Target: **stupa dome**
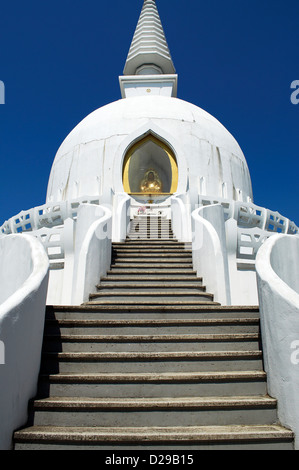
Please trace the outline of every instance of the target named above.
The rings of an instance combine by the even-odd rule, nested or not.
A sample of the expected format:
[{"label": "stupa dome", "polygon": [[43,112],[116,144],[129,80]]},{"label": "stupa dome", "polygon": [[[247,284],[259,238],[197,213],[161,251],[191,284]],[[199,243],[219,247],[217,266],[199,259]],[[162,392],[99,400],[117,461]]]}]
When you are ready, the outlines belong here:
[{"label": "stupa dome", "polygon": [[123,179],[123,171],[127,153],[131,147],[148,136],[152,136],[172,152],[177,165],[177,185],[174,192],[185,192],[189,189],[193,193],[247,201],[252,200],[252,191],[250,175],[244,155],[237,141],[221,123],[207,112],[197,106],[176,98],[152,94],[149,91],[148,95],[122,99],[95,110],[76,126],[66,138],[58,150],[52,168],[48,184],[47,201],[67,200],[86,195],[101,197],[108,202],[111,192],[127,192]]}]

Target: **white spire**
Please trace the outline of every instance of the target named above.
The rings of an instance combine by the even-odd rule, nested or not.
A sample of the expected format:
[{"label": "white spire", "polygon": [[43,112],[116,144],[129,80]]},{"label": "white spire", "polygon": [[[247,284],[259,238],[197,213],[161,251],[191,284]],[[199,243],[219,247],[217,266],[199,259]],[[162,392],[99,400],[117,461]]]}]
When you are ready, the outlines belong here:
[{"label": "white spire", "polygon": [[148,74],[148,70],[152,74],[176,74],[175,69],[166,40],[165,35],[158,11],[155,0],[144,0],[143,6],[135,32],[124,69],[124,75],[131,75]]}]

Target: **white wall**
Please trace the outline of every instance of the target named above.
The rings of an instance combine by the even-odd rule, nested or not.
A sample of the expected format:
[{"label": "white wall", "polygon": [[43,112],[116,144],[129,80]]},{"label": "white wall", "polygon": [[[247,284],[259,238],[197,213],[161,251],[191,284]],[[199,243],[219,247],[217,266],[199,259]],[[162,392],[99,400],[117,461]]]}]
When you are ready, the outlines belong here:
[{"label": "white wall", "polygon": [[[236,219],[231,218],[225,222],[228,263],[230,281],[231,303],[233,305],[258,305],[258,300],[255,265],[255,254],[252,255],[248,254],[242,254],[242,249],[253,250],[254,238],[255,233],[260,231],[258,228],[248,229],[247,230],[238,228]],[[250,241],[242,241],[243,232],[246,232],[244,236],[249,237]]]},{"label": "white wall", "polygon": [[30,235],[8,235],[0,239],[0,339],[4,356],[0,362],[0,450],[7,450],[11,448],[13,431],[27,422],[28,401],[35,396],[36,392],[40,365],[48,279],[48,271],[49,265],[48,258],[40,242]]},{"label": "white wall", "polygon": [[268,390],[270,395],[278,399],[278,416],[283,425],[292,429],[296,436],[296,449],[299,450],[299,278],[298,274],[299,256],[299,237],[292,235],[272,235],[259,250],[256,261],[256,266],[261,319],[261,327],[265,367],[268,377]]},{"label": "white wall", "polygon": [[[111,259],[111,210],[100,205],[85,203],[81,203],[76,210],[76,219],[69,217],[65,219],[63,224],[57,227],[45,228],[32,232],[44,245],[46,251],[49,257],[50,264],[48,293],[47,298],[47,305],[78,305],[88,298],[87,294],[83,294],[90,284],[92,291],[95,291],[95,285],[100,280],[92,277],[99,274],[103,275],[105,271],[109,268]],[[99,256],[95,255],[94,260],[94,264],[90,266],[85,276],[86,267],[83,260],[85,255],[88,256],[89,249],[87,240],[84,239],[90,236],[89,230],[94,223],[101,220],[101,222],[97,230],[97,236],[99,240]],[[79,262],[83,268],[84,278],[79,272]],[[100,228],[103,221],[102,227],[107,229],[107,233]],[[100,258],[102,266],[97,266]],[[109,220],[107,227],[106,224],[107,216]],[[87,251],[84,252],[85,247]]]},{"label": "white wall", "polygon": [[[2,304],[17,291],[27,278],[31,275],[33,267],[32,260],[28,255],[30,253],[28,245],[25,238],[23,239],[19,236],[14,237],[9,236],[1,238],[0,243],[0,304]],[[23,250],[19,247],[25,248]]]},{"label": "white wall", "polygon": [[203,278],[203,282],[207,288],[207,292],[214,293],[214,300],[224,305],[231,305],[230,294],[230,287],[226,247],[226,239],[224,221],[223,209],[221,205],[214,205],[212,206],[203,207],[192,212],[192,221],[193,239],[192,244],[193,260],[193,264],[198,276]]},{"label": "white wall", "polygon": [[114,195],[113,202],[113,213],[112,234],[112,238],[113,242],[121,242],[125,241],[129,227],[130,221],[131,197],[126,193],[118,193]]},{"label": "white wall", "polygon": [[68,216],[59,227],[45,228],[32,232],[43,244],[48,255],[50,263],[48,292],[47,299],[47,305],[71,305],[73,282],[74,258],[74,248],[76,232],[76,221]]},{"label": "white wall", "polygon": [[178,194],[172,197],[171,198],[171,215],[172,227],[175,237],[181,242],[192,242],[192,226],[190,210],[191,205],[190,205],[188,192],[184,194]]},{"label": "white wall", "polygon": [[72,294],[72,305],[79,305],[88,300],[89,294],[96,291],[96,285],[99,283],[101,276],[105,275],[111,264],[112,215],[109,209],[102,206],[83,204],[78,212],[74,259],[73,289]]}]

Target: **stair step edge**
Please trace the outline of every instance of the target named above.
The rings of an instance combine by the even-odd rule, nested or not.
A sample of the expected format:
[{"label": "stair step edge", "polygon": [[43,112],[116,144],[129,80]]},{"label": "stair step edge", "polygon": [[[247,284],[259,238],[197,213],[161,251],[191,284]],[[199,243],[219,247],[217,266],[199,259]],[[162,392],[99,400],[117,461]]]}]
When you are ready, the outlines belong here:
[{"label": "stair step edge", "polygon": [[117,383],[121,382],[126,383],[138,383],[142,382],[155,383],[187,383],[200,381],[203,382],[226,381],[233,382],[242,380],[249,381],[266,381],[266,372],[262,371],[257,371],[203,372],[186,372],[182,373],[178,372],[164,373],[100,373],[73,374],[71,373],[47,374],[41,374],[40,378],[54,383],[86,383]]},{"label": "stair step edge", "polygon": [[63,409],[120,409],[138,409],[142,410],[151,409],[165,409],[188,408],[204,409],[215,408],[234,408],[238,407],[247,408],[273,408],[277,406],[277,400],[268,396],[243,396],[241,397],[198,397],[162,398],[108,398],[62,397],[53,397],[33,400],[32,404],[35,410],[49,410],[58,408]]},{"label": "stair step edge", "polygon": [[75,443],[82,444],[96,442],[133,442],[142,442],[146,443],[153,442],[181,442],[185,441],[192,442],[220,442],[222,441],[235,443],[244,441],[269,440],[284,440],[289,441],[294,439],[294,433],[278,424],[272,425],[247,425],[200,426],[184,427],[180,426],[174,427],[137,427],[133,428],[109,427],[77,427],[35,426],[16,432],[14,436],[15,442],[21,442],[25,440],[38,441],[44,442],[49,441]]},{"label": "stair step edge", "polygon": [[203,351],[205,352],[187,352],[151,353],[143,352],[145,353],[121,352],[106,353],[96,352],[71,352],[67,353],[59,352],[44,352],[42,357],[60,360],[89,360],[93,361],[98,360],[104,361],[113,360],[148,360],[152,361],[171,360],[201,360],[199,359],[208,360],[219,360],[232,359],[236,360],[241,359],[262,359],[262,351],[231,351],[209,352]]},{"label": "stair step edge", "polygon": [[95,335],[61,334],[47,334],[46,339],[58,339],[62,341],[74,341],[72,342],[81,341],[86,342],[90,341],[109,342],[153,342],[211,342],[224,341],[228,342],[249,341],[258,341],[261,336],[257,333],[237,334],[239,333],[231,334],[214,334],[198,335],[194,334],[188,335],[118,335]]}]

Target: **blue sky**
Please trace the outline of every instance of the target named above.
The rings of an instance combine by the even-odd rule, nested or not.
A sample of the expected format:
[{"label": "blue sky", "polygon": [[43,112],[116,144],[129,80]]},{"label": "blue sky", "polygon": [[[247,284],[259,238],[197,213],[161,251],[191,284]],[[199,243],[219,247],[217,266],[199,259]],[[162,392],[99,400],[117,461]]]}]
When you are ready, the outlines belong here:
[{"label": "blue sky", "polygon": [[[55,155],[64,138],[83,118],[96,109],[120,98],[118,78],[122,73],[127,54],[142,6],[142,0],[121,1],[81,0],[22,1],[14,0],[0,4],[0,78],[5,84],[5,104],[0,106],[0,224],[23,209],[28,209],[45,203],[48,178]],[[291,83],[299,78],[298,46],[299,30],[299,0],[183,0],[156,0],[179,80],[178,97],[204,109],[217,118],[237,139],[246,157],[251,175],[255,203],[279,212],[299,225],[298,196],[298,179],[299,169],[298,152],[299,108],[291,103]]]}]

